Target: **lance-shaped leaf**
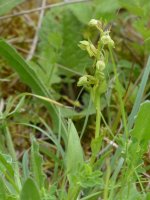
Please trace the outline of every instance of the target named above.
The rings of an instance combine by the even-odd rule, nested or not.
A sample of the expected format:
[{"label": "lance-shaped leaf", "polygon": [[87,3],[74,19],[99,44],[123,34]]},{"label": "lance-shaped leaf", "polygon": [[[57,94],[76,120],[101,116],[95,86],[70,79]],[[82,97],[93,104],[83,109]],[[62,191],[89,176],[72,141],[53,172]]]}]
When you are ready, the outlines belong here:
[{"label": "lance-shaped leaf", "polygon": [[41,200],[38,188],[37,187],[35,182],[30,178],[28,178],[24,184],[21,192],[20,200]]},{"label": "lance-shaped leaf", "polygon": [[6,194],[5,185],[1,176],[0,177],[0,199],[6,200]]},{"label": "lance-shaped leaf", "polygon": [[[34,71],[25,61],[17,52],[13,47],[3,40],[1,38],[0,43],[0,56],[1,56],[6,59],[9,64],[18,74],[23,82],[29,86],[35,94],[40,95],[46,97],[48,97],[52,99],[52,97],[48,90],[40,78],[41,77],[38,77]],[[66,142],[66,130],[65,125],[63,122],[63,120],[59,121],[60,117],[59,116],[57,107],[50,103],[43,100],[41,100],[46,107],[49,111],[53,121],[53,125],[55,130],[57,130],[59,126],[59,123],[61,123],[61,128],[62,136],[65,142]]]},{"label": "lance-shaped leaf", "polygon": [[72,174],[76,173],[77,169],[78,171],[79,165],[82,165],[84,161],[83,158],[83,152],[82,147],[80,143],[80,139],[78,135],[77,131],[72,121],[70,120],[69,119],[68,128],[68,145],[66,155],[66,166],[67,172],[68,174]]},{"label": "lance-shaped leaf", "polygon": [[35,139],[35,138],[32,139],[31,154],[31,168],[34,179],[35,181],[36,179],[36,182],[39,188],[42,189],[40,188],[44,187],[45,175],[42,168],[43,163],[43,159],[39,152],[39,146]]},{"label": "lance-shaped leaf", "polygon": [[16,6],[24,1],[25,0],[0,0],[0,15],[2,15],[9,11]]},{"label": "lance-shaped leaf", "polygon": [[146,141],[150,140],[150,101],[145,101],[145,102],[141,104],[139,111],[135,119],[135,122],[133,130],[131,131],[131,135],[136,138],[139,142],[142,141]]}]

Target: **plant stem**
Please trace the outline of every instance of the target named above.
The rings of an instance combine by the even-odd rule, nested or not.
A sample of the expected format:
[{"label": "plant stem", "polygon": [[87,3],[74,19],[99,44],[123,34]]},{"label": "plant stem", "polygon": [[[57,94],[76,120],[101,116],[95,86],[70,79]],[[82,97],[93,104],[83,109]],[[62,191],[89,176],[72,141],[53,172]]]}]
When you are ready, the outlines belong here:
[{"label": "plant stem", "polygon": [[[96,95],[95,94],[95,99],[94,103],[95,101],[96,115],[96,122],[95,133],[95,137],[94,141],[95,141],[99,140],[100,134],[100,125],[101,119],[100,104],[100,96],[99,89],[98,87],[95,93]],[[93,150],[92,155],[90,159],[90,163],[92,167],[93,166],[93,162],[94,163],[98,152],[94,152]],[[99,150],[101,147],[101,141],[98,146]],[[97,150],[97,144],[95,142],[94,146],[96,147]]]},{"label": "plant stem", "polygon": [[100,134],[100,123],[101,119],[100,108],[100,95],[97,95],[96,104],[96,125],[95,134],[95,138],[98,138]]}]

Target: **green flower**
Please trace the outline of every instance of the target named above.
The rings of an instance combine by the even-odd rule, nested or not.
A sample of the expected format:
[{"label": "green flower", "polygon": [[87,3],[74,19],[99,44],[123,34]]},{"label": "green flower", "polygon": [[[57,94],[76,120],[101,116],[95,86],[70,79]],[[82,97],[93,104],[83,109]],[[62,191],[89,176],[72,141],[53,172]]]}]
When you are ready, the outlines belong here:
[{"label": "green flower", "polygon": [[80,77],[78,82],[77,85],[79,86],[83,86],[90,87],[91,85],[95,85],[97,82],[95,78],[96,77],[94,77],[90,75],[85,75],[81,77]]},{"label": "green flower", "polygon": [[98,60],[100,61],[97,61],[96,65],[96,69],[100,71],[103,71],[105,68],[105,62],[102,60]]},{"label": "green flower", "polygon": [[92,57],[95,56],[95,58],[97,54],[97,50],[93,44],[85,40],[84,41],[80,41],[80,44],[78,45],[82,50],[86,50],[89,54],[91,58]]},{"label": "green flower", "polygon": [[89,26],[95,26],[95,28],[98,24],[98,20],[94,19],[91,19],[89,23]]},{"label": "green flower", "polygon": [[101,41],[103,45],[107,45],[113,47],[114,47],[114,42],[111,38],[107,32],[106,34],[105,34],[101,37]]},{"label": "green flower", "polygon": [[78,82],[77,85],[79,86],[83,86],[87,84],[88,82],[88,80],[86,76],[81,76],[83,77],[80,77]]}]

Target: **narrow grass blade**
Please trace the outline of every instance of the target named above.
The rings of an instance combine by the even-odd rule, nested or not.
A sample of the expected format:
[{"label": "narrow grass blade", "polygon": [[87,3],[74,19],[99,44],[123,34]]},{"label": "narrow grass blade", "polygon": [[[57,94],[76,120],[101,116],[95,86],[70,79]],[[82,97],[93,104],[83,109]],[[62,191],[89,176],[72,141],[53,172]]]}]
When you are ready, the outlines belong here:
[{"label": "narrow grass blade", "polygon": [[149,56],[147,64],[145,68],[145,69],[141,82],[138,92],[133,108],[130,115],[128,119],[128,129],[129,131],[132,127],[134,123],[134,119],[139,109],[142,99],[145,87],[146,87],[146,83],[147,83],[150,72],[150,56]]},{"label": "narrow grass blade", "polygon": [[115,188],[115,185],[117,185],[117,180],[116,182],[119,173],[120,173],[122,167],[124,162],[124,158],[120,158],[120,160],[119,160],[115,170],[114,171],[114,172],[111,178],[111,182],[112,182],[109,196],[109,199],[114,199],[114,198],[116,191],[114,188]]},{"label": "narrow grass blade", "polygon": [[49,127],[47,127],[48,129],[48,131],[46,131],[43,129],[35,125],[30,124],[26,123],[19,123],[19,124],[27,126],[35,129],[36,130],[37,130],[41,133],[49,138],[56,146],[57,150],[59,150],[60,153],[63,158],[64,156],[64,151],[55,134],[51,131]]}]

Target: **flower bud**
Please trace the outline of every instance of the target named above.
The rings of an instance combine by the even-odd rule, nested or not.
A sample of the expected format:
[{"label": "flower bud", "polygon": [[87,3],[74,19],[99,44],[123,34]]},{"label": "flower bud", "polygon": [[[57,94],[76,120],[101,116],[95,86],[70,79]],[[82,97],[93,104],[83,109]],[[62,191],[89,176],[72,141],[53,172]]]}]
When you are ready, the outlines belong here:
[{"label": "flower bud", "polygon": [[103,71],[105,68],[105,62],[102,60],[98,60],[100,61],[97,61],[96,65],[96,69],[100,71]]},{"label": "flower bud", "polygon": [[85,75],[81,77],[80,77],[78,82],[77,85],[79,86],[83,86],[90,87],[92,85],[96,84],[96,80],[97,81],[94,76],[89,75]]},{"label": "flower bud", "polygon": [[82,42],[81,40],[79,46],[82,50],[86,50],[89,45],[90,47],[90,43],[88,41],[84,40]]},{"label": "flower bud", "polygon": [[79,86],[83,86],[87,84],[88,80],[86,76],[81,76],[83,77],[80,77],[78,82],[77,85]]},{"label": "flower bud", "polygon": [[91,19],[89,23],[89,26],[97,26],[98,24],[98,20],[94,19]]},{"label": "flower bud", "polygon": [[84,41],[80,41],[80,44],[78,46],[83,50],[85,50],[89,53],[90,57],[95,56],[95,58],[97,54],[97,50],[93,44],[85,40]]},{"label": "flower bud", "polygon": [[114,42],[109,35],[103,35],[101,38],[101,43],[102,41],[103,45],[108,45],[114,47]]}]

